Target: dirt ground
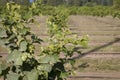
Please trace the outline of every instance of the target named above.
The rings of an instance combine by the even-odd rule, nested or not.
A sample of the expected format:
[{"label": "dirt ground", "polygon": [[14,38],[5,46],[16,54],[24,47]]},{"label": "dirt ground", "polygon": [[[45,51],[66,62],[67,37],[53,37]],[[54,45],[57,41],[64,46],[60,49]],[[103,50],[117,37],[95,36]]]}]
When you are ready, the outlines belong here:
[{"label": "dirt ground", "polygon": [[[92,72],[88,72],[84,73],[78,72],[76,76],[71,76],[67,79],[70,80],[120,80],[120,74],[119,76],[120,73],[119,72],[115,73],[114,72],[112,73],[104,73]],[[114,75],[114,76],[113,77],[113,75]]]},{"label": "dirt ground", "polygon": [[[83,50],[84,53],[86,53],[86,55],[82,57],[97,58],[112,58],[113,60],[117,58],[119,58],[120,54],[120,20],[116,18],[113,18],[109,16],[103,18],[99,17],[85,16],[75,15],[77,16],[71,16],[69,21],[71,30],[80,36],[85,35],[89,35],[89,40],[90,38],[89,42],[88,49]],[[67,80],[120,80],[120,72],[114,72],[110,71],[112,72],[102,72],[104,73],[96,72],[78,72],[77,75],[70,78]],[[118,41],[116,40],[114,39],[118,39]]]}]

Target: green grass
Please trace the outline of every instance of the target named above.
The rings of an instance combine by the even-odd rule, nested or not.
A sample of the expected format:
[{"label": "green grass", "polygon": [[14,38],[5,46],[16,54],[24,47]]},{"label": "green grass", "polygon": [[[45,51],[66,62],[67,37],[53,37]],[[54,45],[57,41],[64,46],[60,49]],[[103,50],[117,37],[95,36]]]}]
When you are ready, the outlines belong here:
[{"label": "green grass", "polygon": [[116,58],[118,59],[112,58],[100,58],[96,59],[90,58],[84,58],[76,60],[76,62],[75,66],[78,71],[83,72],[120,72],[120,59]]}]

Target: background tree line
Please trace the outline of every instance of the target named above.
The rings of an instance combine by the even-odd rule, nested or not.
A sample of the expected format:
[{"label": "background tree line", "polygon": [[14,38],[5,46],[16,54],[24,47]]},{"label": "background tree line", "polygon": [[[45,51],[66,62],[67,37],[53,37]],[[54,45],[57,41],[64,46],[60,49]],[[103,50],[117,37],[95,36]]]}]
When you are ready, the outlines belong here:
[{"label": "background tree line", "polygon": [[91,2],[91,4],[95,3],[97,5],[112,5],[113,4],[113,0],[42,0],[44,4],[54,5],[56,5],[54,6],[63,4],[71,6],[75,5],[78,6],[82,6],[89,3],[90,4]]},{"label": "background tree line", "polygon": [[0,5],[4,5],[8,2],[12,1],[18,4],[27,5],[29,4],[29,0],[0,0]]},{"label": "background tree line", "polygon": [[[84,5],[88,3],[90,4],[91,2],[91,4],[94,3],[100,5],[112,5],[114,0],[42,0],[43,3],[46,4],[55,6],[59,5],[63,5],[74,6],[72,5],[80,6]],[[4,5],[6,2],[13,1],[19,4],[24,4],[22,5],[30,4],[30,0],[0,0],[0,5]],[[32,1],[36,1],[38,0],[34,0]],[[119,2],[120,0],[118,0]],[[115,1],[116,1],[116,0],[115,0]]]},{"label": "background tree line", "polygon": [[[111,6],[112,5],[116,8],[120,8],[120,0],[41,0],[43,4],[51,5],[55,6],[62,5],[73,6],[77,6],[90,5],[106,5],[104,6],[110,5]],[[17,3],[17,4],[28,5],[30,4],[30,0],[0,0],[0,6],[1,6],[5,4],[10,1],[13,1]],[[34,1],[39,1],[37,0],[31,0]]]}]

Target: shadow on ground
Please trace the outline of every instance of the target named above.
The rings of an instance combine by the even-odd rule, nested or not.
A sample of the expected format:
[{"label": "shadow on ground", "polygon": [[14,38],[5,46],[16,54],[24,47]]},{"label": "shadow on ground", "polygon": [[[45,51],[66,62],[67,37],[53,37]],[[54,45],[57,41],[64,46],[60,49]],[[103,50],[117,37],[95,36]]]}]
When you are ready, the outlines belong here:
[{"label": "shadow on ground", "polygon": [[100,46],[88,51],[77,56],[72,58],[72,59],[76,59],[81,58],[87,55],[97,51],[101,49],[111,45],[120,41],[120,38],[115,38],[115,40],[107,43],[101,46]]}]

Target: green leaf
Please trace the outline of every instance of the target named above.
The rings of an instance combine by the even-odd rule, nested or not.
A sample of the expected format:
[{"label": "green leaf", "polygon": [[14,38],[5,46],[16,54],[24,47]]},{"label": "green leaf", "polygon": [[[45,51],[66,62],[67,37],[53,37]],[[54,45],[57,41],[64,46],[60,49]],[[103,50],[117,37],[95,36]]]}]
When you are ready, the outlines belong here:
[{"label": "green leaf", "polygon": [[38,63],[48,63],[53,64],[59,61],[59,57],[56,55],[42,55],[44,56],[40,56],[38,61],[40,62]]},{"label": "green leaf", "polygon": [[32,16],[32,11],[29,11],[26,13],[25,14],[23,17],[23,19],[27,20],[31,18]]},{"label": "green leaf", "polygon": [[36,8],[36,5],[33,1],[31,8],[32,6],[32,9]]},{"label": "green leaf", "polygon": [[89,42],[84,39],[81,40],[81,45],[85,47],[87,47],[88,43]]},{"label": "green leaf", "polygon": [[43,71],[50,72],[52,69],[52,65],[48,64],[42,64],[40,65],[39,65],[37,69],[41,71]]},{"label": "green leaf", "polygon": [[23,39],[24,41],[24,38],[20,35],[18,35],[17,38],[17,44],[18,46]]},{"label": "green leaf", "polygon": [[25,41],[22,41],[20,44],[20,51],[26,51],[27,49],[27,44],[29,44]]},{"label": "green leaf", "polygon": [[8,36],[8,40],[10,40],[15,39],[16,35],[14,34],[10,35],[12,36]]},{"label": "green leaf", "polygon": [[22,58],[22,54],[17,50],[14,50],[13,52],[9,54],[7,58],[7,62],[14,62],[15,65],[22,65],[23,62],[21,56]]},{"label": "green leaf", "polygon": [[0,37],[5,37],[6,35],[6,31],[4,29],[0,28]]},{"label": "green leaf", "polygon": [[3,71],[7,69],[9,65],[5,62],[4,61],[0,61],[0,74],[1,76],[2,72],[4,73],[6,71]]},{"label": "green leaf", "polygon": [[20,34],[25,35],[30,31],[30,28],[26,27],[28,28],[24,27],[23,29],[20,29]]},{"label": "green leaf", "polygon": [[11,3],[7,3],[6,6],[8,10],[10,9],[10,5],[9,4]]},{"label": "green leaf", "polygon": [[61,72],[60,77],[63,79],[68,77],[70,75],[66,72]]},{"label": "green leaf", "polygon": [[75,60],[69,60],[70,63],[73,67],[75,63]]},{"label": "green leaf", "polygon": [[23,80],[28,80],[27,76],[25,76],[24,75]]},{"label": "green leaf", "polygon": [[15,65],[22,65],[23,63],[23,61],[20,54],[19,56],[16,57],[18,57],[15,62]]},{"label": "green leaf", "polygon": [[26,72],[26,79],[29,80],[38,80],[38,75],[39,77],[38,71],[34,69],[35,70],[29,71],[31,72]]},{"label": "green leaf", "polygon": [[83,36],[83,38],[81,40],[80,44],[85,47],[89,46],[88,45],[88,42],[89,38],[88,40],[89,36],[87,35]]},{"label": "green leaf", "polygon": [[19,75],[15,73],[11,73],[7,75],[7,80],[19,80],[20,75]]}]

